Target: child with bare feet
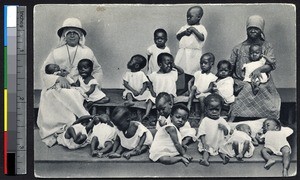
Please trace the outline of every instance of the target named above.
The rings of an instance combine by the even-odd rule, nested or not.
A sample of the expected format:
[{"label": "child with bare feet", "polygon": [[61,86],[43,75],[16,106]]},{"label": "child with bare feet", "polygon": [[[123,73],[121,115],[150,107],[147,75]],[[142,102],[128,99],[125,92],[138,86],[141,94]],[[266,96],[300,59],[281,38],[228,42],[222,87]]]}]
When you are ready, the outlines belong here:
[{"label": "child with bare feet", "polygon": [[274,119],[268,119],[264,121],[263,126],[263,134],[259,133],[255,136],[259,142],[264,142],[264,147],[261,151],[261,153],[266,162],[264,168],[268,170],[269,169],[275,164],[275,160],[271,157],[272,154],[280,156],[282,156],[283,167],[282,174],[284,177],[288,176],[288,171],[290,164],[290,160],[291,148],[289,142],[287,141],[287,137],[291,135],[293,132],[292,128],[286,127],[281,127],[281,125],[279,121]]},{"label": "child with bare feet", "polygon": [[219,154],[223,160],[223,164],[227,164],[229,160],[228,156],[221,152],[219,152],[219,148],[225,143],[225,137],[230,133],[230,127],[224,118],[220,117],[220,115],[223,103],[223,99],[220,95],[216,94],[210,94],[204,99],[205,111],[205,116],[201,122],[198,131],[198,136],[200,140],[198,147],[199,152],[202,153],[202,158],[200,158],[200,164],[206,166],[210,166],[209,158],[212,154],[214,156]]},{"label": "child with bare feet", "polygon": [[165,125],[158,130],[155,136],[149,152],[150,153],[149,157],[152,161],[156,162],[156,161],[160,162],[164,164],[174,164],[178,162],[183,162],[187,167],[193,157],[187,155],[182,145],[182,138],[178,128],[183,127],[189,116],[189,110],[185,105],[181,104],[177,104],[172,107],[171,114],[171,123]]},{"label": "child with bare feet", "polygon": [[119,106],[114,109],[111,116],[111,120],[116,127],[117,137],[115,142],[113,148],[112,152],[107,156],[110,158],[120,158],[122,154],[122,156],[127,159],[131,159],[131,156],[136,156],[146,152],[149,148],[153,140],[153,137],[150,131],[141,123],[137,121],[131,121],[131,115],[129,109],[126,107]]}]

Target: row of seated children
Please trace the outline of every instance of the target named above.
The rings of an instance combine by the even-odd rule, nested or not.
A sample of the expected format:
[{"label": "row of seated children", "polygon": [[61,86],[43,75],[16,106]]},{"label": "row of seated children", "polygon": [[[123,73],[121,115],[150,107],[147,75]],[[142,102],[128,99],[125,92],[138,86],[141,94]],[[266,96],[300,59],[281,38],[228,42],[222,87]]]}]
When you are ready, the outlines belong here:
[{"label": "row of seated children", "polygon": [[205,111],[205,116],[199,126],[197,135],[195,129],[190,128],[188,121],[189,115],[189,109],[181,103],[173,105],[172,96],[165,93],[159,93],[156,101],[158,108],[159,114],[164,117],[159,120],[154,138],[149,130],[139,122],[131,119],[131,113],[127,107],[120,106],[115,108],[109,118],[106,114],[81,117],[63,133],[58,136],[58,143],[71,149],[76,149],[91,144],[91,151],[92,156],[114,158],[118,158],[123,157],[127,159],[149,151],[149,157],[152,161],[167,164],[174,164],[182,161],[187,167],[193,158],[186,153],[189,145],[198,139],[198,150],[202,155],[199,164],[206,166],[210,166],[209,157],[214,156],[219,154],[222,159],[224,164],[228,163],[231,157],[236,157],[239,161],[243,158],[250,158],[253,154],[255,147],[259,143],[264,143],[264,147],[261,151],[262,155],[266,162],[264,168],[268,169],[275,164],[275,160],[271,158],[272,153],[283,157],[283,176],[288,176],[288,172],[290,161],[291,148],[286,138],[294,132],[291,128],[281,127],[279,120],[269,119],[264,121],[260,132],[253,136],[250,126],[244,123],[238,124],[232,131],[226,120],[220,116],[223,103],[223,98],[219,95],[215,93],[210,94],[204,99]]}]

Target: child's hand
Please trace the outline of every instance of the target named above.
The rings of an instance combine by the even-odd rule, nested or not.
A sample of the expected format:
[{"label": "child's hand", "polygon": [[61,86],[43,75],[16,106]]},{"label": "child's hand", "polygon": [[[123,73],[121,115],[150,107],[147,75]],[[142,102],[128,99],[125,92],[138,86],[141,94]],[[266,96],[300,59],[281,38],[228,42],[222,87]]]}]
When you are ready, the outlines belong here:
[{"label": "child's hand", "polygon": [[61,76],[66,77],[69,73],[67,70],[63,69],[61,69]]},{"label": "child's hand", "polygon": [[187,30],[186,28],[185,34],[186,36],[190,36],[192,33],[192,31],[188,28]]},{"label": "child's hand", "polygon": [[226,126],[222,124],[219,123],[218,126],[219,129],[224,131],[227,130]]},{"label": "child's hand", "polygon": [[191,27],[187,28],[187,31],[191,32],[189,33],[191,34],[195,32],[196,30],[196,28],[194,27]]},{"label": "child's hand", "polygon": [[132,150],[138,155],[142,154],[141,153],[141,148],[139,147],[137,147]]}]

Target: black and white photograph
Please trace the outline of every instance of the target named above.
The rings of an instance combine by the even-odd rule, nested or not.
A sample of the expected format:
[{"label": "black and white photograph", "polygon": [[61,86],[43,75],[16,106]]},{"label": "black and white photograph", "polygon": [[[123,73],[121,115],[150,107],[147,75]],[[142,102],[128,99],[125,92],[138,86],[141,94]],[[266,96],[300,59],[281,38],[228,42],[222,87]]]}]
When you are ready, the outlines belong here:
[{"label": "black and white photograph", "polygon": [[36,178],[164,178],[179,177],[183,178],[230,177],[289,177],[297,175],[296,67],[296,6],[292,4],[277,3],[245,4],[194,4],[36,4],[33,10],[33,49],[34,145],[34,174]]}]

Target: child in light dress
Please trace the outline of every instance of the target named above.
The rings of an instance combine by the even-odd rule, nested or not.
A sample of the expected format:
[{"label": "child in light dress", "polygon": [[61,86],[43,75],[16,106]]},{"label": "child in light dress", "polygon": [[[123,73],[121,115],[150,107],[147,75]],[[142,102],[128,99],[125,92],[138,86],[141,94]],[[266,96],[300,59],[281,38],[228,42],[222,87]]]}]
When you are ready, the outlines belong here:
[{"label": "child in light dress", "polygon": [[167,38],[167,32],[163,29],[159,28],[154,31],[154,43],[156,43],[147,48],[148,62],[148,74],[159,71],[160,68],[159,67],[157,63],[157,57],[160,53],[167,52],[165,53],[170,53],[170,49],[166,46]]},{"label": "child in light dress", "polygon": [[174,60],[172,55],[168,53],[162,53],[158,55],[157,59],[157,63],[160,68],[159,71],[153,73],[149,75],[148,76],[151,82],[149,88],[150,92],[155,95],[155,96],[161,92],[166,92],[170,94],[174,97],[176,97],[176,82],[178,78],[178,75],[182,74],[183,72],[182,68],[179,67],[174,64]]},{"label": "child in light dress", "polygon": [[264,143],[264,147],[261,151],[261,153],[266,162],[264,168],[268,170],[272,166],[275,164],[275,160],[270,156],[273,155],[282,156],[283,167],[282,174],[284,176],[288,176],[288,172],[290,164],[290,160],[291,148],[289,142],[287,141],[287,137],[289,137],[293,132],[292,128],[286,127],[281,127],[281,125],[279,121],[274,119],[268,119],[264,121],[262,131],[263,129],[263,133],[258,133],[256,136],[257,140]]},{"label": "child in light dress", "polygon": [[253,156],[253,154],[255,147],[253,147],[258,145],[256,138],[252,138],[251,135],[252,132],[250,126],[246,124],[242,123],[237,125],[231,134],[229,139],[226,141],[224,145],[220,147],[220,152],[225,154],[229,156],[230,157],[236,157],[241,162],[243,157],[249,158]]},{"label": "child in light dress", "polygon": [[143,119],[147,118],[149,114],[154,102],[155,102],[155,99],[151,94],[147,87],[150,82],[142,70],[146,65],[146,59],[144,56],[137,54],[139,55],[134,55],[130,60],[127,65],[127,67],[130,71],[131,72],[126,72],[124,76],[123,77],[123,84],[125,88],[125,90],[122,97],[126,99],[125,106],[130,106],[134,105],[134,104],[133,100],[146,101],[146,112],[144,116],[141,118]]},{"label": "child in light dress", "polygon": [[202,153],[202,158],[200,158],[200,164],[206,166],[210,166],[209,159],[210,156],[214,156],[219,154],[223,160],[223,164],[228,163],[229,159],[225,154],[219,151],[220,147],[225,143],[225,137],[230,133],[230,127],[224,118],[220,117],[220,115],[223,103],[223,99],[220,95],[216,94],[210,94],[204,99],[205,109],[206,116],[202,120],[198,129],[198,136],[200,140],[198,147],[199,152]]},{"label": "child in light dress", "polygon": [[[173,106],[173,100],[171,95],[165,92],[160,92],[156,98],[156,108],[159,116],[156,125],[156,130],[158,130],[164,126],[171,123],[171,110]],[[183,126],[178,128],[182,138],[182,145],[184,148],[186,150],[190,144],[196,141],[196,131],[195,129],[191,127],[190,123],[187,121],[186,121]]]},{"label": "child in light dress", "polygon": [[[52,74],[57,75],[63,77],[64,77],[68,80],[70,84],[74,83],[74,80],[69,76],[69,72],[67,70],[63,69],[61,69],[59,65],[55,64],[47,64],[45,67],[45,73],[48,74]],[[55,84],[55,85],[49,88],[50,89],[61,89],[61,87],[57,84]]]},{"label": "child in light dress", "polygon": [[201,56],[200,61],[200,66],[201,70],[194,73],[193,77],[189,82],[189,92],[190,92],[187,106],[190,111],[192,104],[194,98],[195,98],[199,99],[200,105],[200,119],[203,119],[204,113],[204,98],[208,95],[210,94],[212,84],[211,83],[216,81],[217,80],[217,76],[212,73],[211,74],[211,69],[214,64],[215,58],[213,54],[211,53],[206,53]]},{"label": "child in light dress", "polygon": [[91,60],[87,59],[82,59],[78,62],[78,66],[77,66],[79,74],[79,79],[75,82],[75,86],[80,87],[81,92],[82,91],[85,98],[85,102],[84,104],[87,109],[91,109],[89,108],[95,103],[107,103],[111,100],[98,88],[98,83],[96,79],[92,76],[93,67],[93,63]]},{"label": "child in light dress", "polygon": [[255,95],[257,94],[259,90],[259,86],[261,83],[265,83],[267,82],[269,78],[267,74],[265,73],[261,73],[261,77],[259,78],[253,79],[251,78],[252,74],[252,72],[259,68],[263,66],[267,63],[269,64],[273,64],[275,63],[274,60],[271,59],[263,54],[261,45],[256,44],[254,44],[250,46],[249,51],[249,58],[251,62],[247,63],[243,65],[243,68],[245,72],[245,76],[243,81],[250,82],[252,89],[253,94]]},{"label": "child in light dress", "polygon": [[140,122],[131,120],[130,112],[128,108],[119,106],[114,109],[111,116],[111,120],[115,126],[116,127],[117,137],[115,142],[113,148],[112,152],[107,156],[110,158],[119,158],[122,156],[126,158],[126,159],[130,159],[132,156],[136,156],[146,152],[149,148],[153,140],[153,137],[150,131],[143,125]]},{"label": "child in light dress", "polygon": [[91,116],[86,118],[91,118],[94,122],[94,126],[92,130],[91,139],[91,152],[93,157],[98,156],[96,157],[102,158],[104,155],[112,150],[113,144],[116,138],[116,131],[114,127],[114,126],[110,120],[109,116],[106,114],[100,114],[102,115]]},{"label": "child in light dress", "polygon": [[84,147],[89,144],[90,144],[90,136],[94,123],[93,121],[89,121],[91,120],[85,116],[81,116],[83,117],[78,118],[75,122],[62,133],[57,136],[57,143],[70,149],[76,149]]},{"label": "child in light dress", "polygon": [[202,49],[205,43],[207,37],[207,33],[206,29],[200,22],[203,15],[203,11],[202,7],[198,6],[194,6],[189,8],[187,12],[187,24],[180,28],[176,35],[176,36],[179,41],[179,49],[176,56],[175,60],[175,64],[183,69],[185,74],[185,86],[183,90],[178,92],[178,96],[184,93],[188,90],[188,83],[192,76],[199,68],[199,60],[202,55]]},{"label": "child in light dress", "polygon": [[178,162],[183,162],[187,167],[192,158],[191,156],[187,155],[182,145],[181,133],[179,132],[179,128],[184,126],[185,122],[187,122],[189,115],[189,111],[185,105],[181,104],[177,104],[172,107],[170,117],[171,115],[171,123],[167,124],[162,127],[157,131],[155,136],[151,147],[149,151],[150,154],[149,157],[152,161],[156,161],[160,162],[164,164],[174,164]]}]

